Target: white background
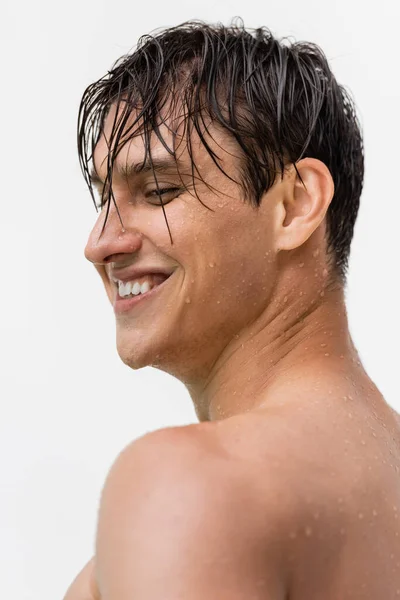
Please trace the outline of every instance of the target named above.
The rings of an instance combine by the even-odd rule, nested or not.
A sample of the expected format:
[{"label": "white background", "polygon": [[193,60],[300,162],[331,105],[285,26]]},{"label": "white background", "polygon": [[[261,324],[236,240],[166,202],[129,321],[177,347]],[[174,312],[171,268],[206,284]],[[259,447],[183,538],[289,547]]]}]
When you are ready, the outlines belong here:
[{"label": "white background", "polygon": [[113,314],[94,269],[84,260],[83,247],[96,214],[78,167],[76,148],[76,116],[83,89],[106,72],[118,57],[130,50],[141,34],[193,18],[228,23],[233,16],[242,16],[247,27],[268,26],[277,36],[292,35],[297,39],[317,42],[325,51],[338,80],[351,88],[359,108],[365,133],[366,161],[365,186],[353,244],[347,296],[351,331],[367,370],[392,406],[400,410],[397,380],[399,327],[399,237],[400,207],[398,168],[400,92],[398,30],[400,7],[398,0],[381,0],[370,4],[362,0],[311,0],[276,2],[195,0],[190,2],[139,2],[91,0],[3,1],[1,41],[1,184],[0,231],[3,284],[0,317],[1,361],[0,486],[0,570],[1,596],[10,600],[60,600],[72,579],[93,553],[98,500],[106,474],[117,454],[128,442],[149,430],[197,421],[190,399],[182,383],[150,368],[134,373],[122,364],[116,352]]}]

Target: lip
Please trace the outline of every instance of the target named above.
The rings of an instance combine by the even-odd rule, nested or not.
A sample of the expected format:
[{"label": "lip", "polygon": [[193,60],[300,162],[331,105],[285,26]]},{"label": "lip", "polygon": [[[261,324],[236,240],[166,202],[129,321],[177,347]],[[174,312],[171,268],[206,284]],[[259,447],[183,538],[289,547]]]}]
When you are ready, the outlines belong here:
[{"label": "lip", "polygon": [[131,268],[120,269],[117,271],[112,271],[109,275],[110,279],[115,283],[118,281],[121,281],[125,283],[148,275],[157,274],[165,275],[169,277],[174,271],[168,271],[157,268],[149,267],[135,268],[129,267]]},{"label": "lip", "polygon": [[139,294],[131,298],[120,298],[117,291],[113,306],[115,314],[123,314],[128,312],[137,306],[146,304],[146,300],[150,300],[155,297],[160,290],[167,284],[173,276],[173,272],[167,279],[160,284],[153,288],[149,291],[144,294]]}]

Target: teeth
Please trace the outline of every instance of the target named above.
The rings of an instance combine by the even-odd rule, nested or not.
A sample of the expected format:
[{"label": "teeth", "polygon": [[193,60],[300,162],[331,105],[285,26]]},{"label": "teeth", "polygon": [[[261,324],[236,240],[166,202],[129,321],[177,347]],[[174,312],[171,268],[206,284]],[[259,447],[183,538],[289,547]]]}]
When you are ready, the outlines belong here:
[{"label": "teeth", "polygon": [[135,282],[132,287],[132,294],[134,295],[138,295],[140,293],[141,289],[141,285],[137,282]]},{"label": "teeth", "polygon": [[120,297],[126,297],[130,295],[134,295],[145,294],[151,289],[151,285],[149,281],[145,280],[141,285],[138,281],[133,282],[129,282],[123,283],[125,282],[118,281],[118,292]]},{"label": "teeth", "polygon": [[150,285],[148,281],[145,281],[141,286],[141,293],[143,294],[149,291],[150,289]]},{"label": "teeth", "polygon": [[119,281],[118,283],[118,287],[119,295],[122,297],[126,296],[131,294],[132,284],[133,283],[127,282],[125,285],[123,282]]}]

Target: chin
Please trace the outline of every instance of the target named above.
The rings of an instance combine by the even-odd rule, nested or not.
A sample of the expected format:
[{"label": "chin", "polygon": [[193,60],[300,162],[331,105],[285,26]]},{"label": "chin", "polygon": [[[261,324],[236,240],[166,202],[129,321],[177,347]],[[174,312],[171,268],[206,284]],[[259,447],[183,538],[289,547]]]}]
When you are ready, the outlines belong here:
[{"label": "chin", "polygon": [[159,337],[155,335],[155,340],[148,332],[145,334],[138,331],[125,331],[117,332],[117,352],[123,363],[130,367],[131,369],[136,370],[151,366],[158,366],[158,364],[163,362],[163,355],[169,351],[165,348],[161,348],[161,341]]}]

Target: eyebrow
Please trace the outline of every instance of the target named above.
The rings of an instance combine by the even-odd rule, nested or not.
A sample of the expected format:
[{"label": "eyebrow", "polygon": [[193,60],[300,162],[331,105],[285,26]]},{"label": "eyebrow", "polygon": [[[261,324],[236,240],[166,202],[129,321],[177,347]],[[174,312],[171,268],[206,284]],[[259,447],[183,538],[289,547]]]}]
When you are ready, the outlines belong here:
[{"label": "eyebrow", "polygon": [[[150,161],[115,165],[115,173],[119,179],[126,181],[130,181],[139,174],[156,171],[161,173],[173,170],[177,171],[179,163],[180,162],[173,157],[169,156],[163,158],[155,159],[154,158],[150,164]],[[93,166],[90,172],[90,180],[93,185],[98,188],[102,188],[104,186],[104,182],[100,177]]]}]

